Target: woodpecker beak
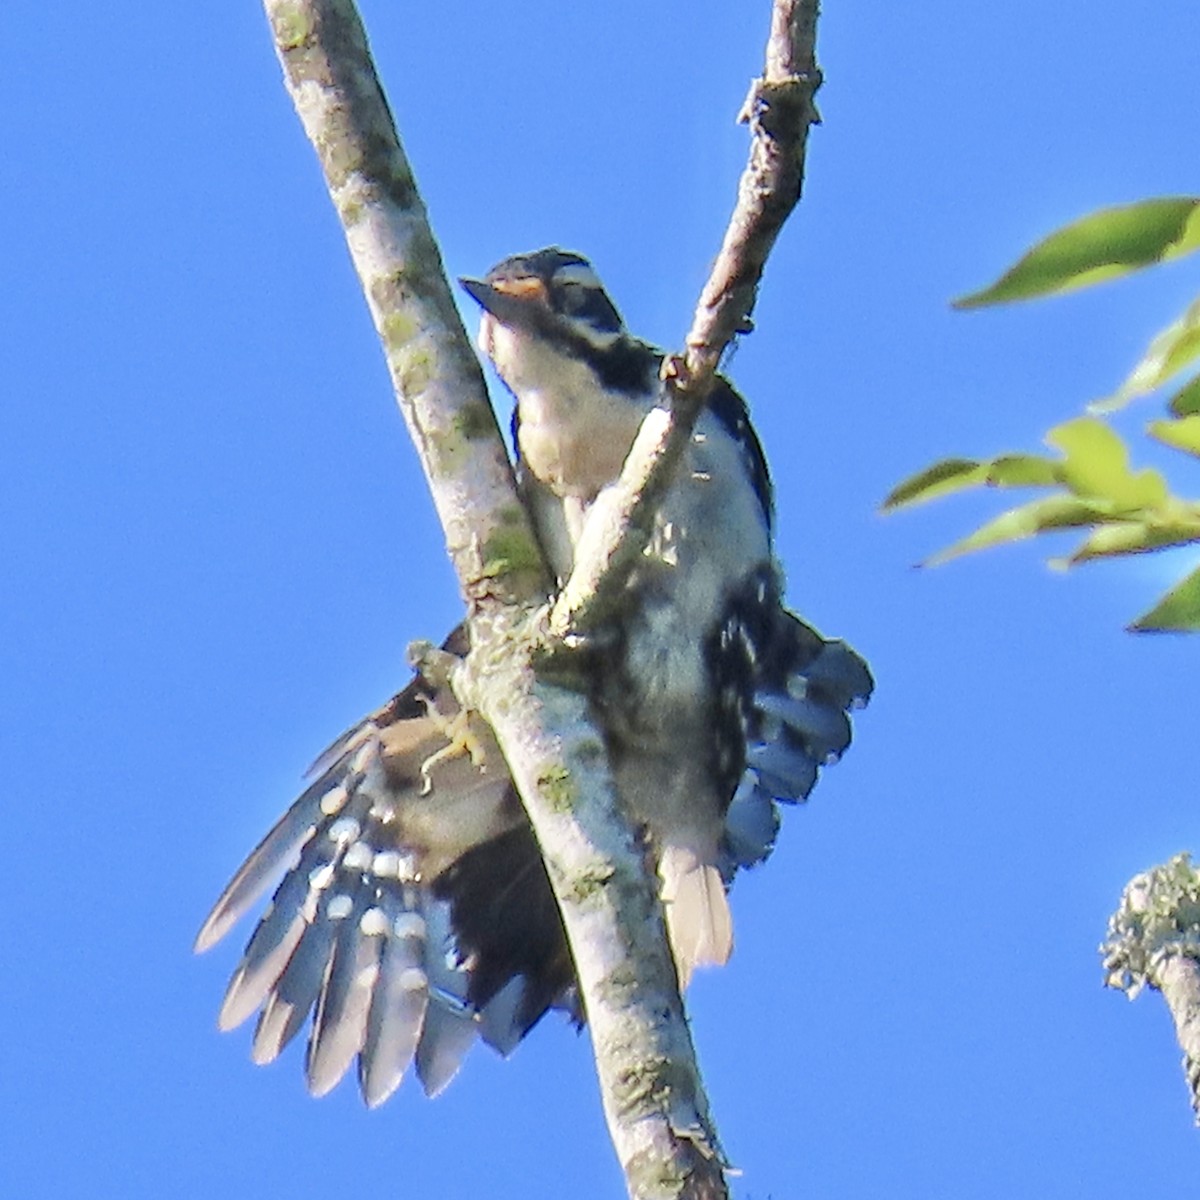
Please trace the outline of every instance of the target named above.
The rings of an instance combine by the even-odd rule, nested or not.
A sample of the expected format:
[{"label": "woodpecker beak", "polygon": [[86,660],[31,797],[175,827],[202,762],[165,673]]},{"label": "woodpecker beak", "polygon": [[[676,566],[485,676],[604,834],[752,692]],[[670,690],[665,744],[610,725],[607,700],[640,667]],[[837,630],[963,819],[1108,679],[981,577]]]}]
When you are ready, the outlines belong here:
[{"label": "woodpecker beak", "polygon": [[469,277],[460,277],[458,281],[461,287],[478,303],[486,310],[490,311],[489,305],[491,297],[495,294],[495,290],[488,284],[481,280]]},{"label": "woodpecker beak", "polygon": [[529,325],[533,310],[545,308],[546,292],[545,285],[539,280],[519,280],[497,286],[478,279],[463,277],[458,280],[465,291],[487,312],[504,324],[518,326]]}]

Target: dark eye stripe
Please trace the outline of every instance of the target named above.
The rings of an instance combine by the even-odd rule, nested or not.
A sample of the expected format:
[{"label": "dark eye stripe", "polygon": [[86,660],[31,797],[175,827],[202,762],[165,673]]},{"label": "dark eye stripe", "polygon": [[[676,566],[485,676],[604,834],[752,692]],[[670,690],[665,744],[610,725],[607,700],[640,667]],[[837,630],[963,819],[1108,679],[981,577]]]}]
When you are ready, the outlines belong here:
[{"label": "dark eye stripe", "polygon": [[564,284],[554,290],[555,307],[565,315],[584,320],[595,329],[605,332],[615,333],[621,330],[622,322],[619,314],[605,293],[601,290],[577,284]]}]

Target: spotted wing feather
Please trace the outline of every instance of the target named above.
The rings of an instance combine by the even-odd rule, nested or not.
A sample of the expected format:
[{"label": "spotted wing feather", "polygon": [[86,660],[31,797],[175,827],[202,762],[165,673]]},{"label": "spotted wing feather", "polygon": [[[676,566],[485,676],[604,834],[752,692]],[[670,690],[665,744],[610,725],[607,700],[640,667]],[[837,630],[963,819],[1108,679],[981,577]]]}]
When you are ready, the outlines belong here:
[{"label": "spotted wing feather", "polygon": [[[261,1009],[251,1049],[255,1062],[270,1062],[313,1017],[306,1064],[309,1088],[320,1095],[336,1085],[357,1057],[360,1089],[369,1106],[384,1102],[414,1063],[425,1090],[432,1095],[447,1085],[478,1036],[507,1054],[551,1005],[571,1007],[573,974],[561,924],[535,841],[524,820],[505,772],[493,783],[463,754],[423,775],[421,762],[446,743],[428,707],[443,700],[419,680],[343,738],[319,761],[321,772],[240,869],[202,927],[198,949],[214,944],[273,882],[279,881],[273,899],[253,932],[228,989],[218,1023],[228,1030]],[[467,838],[446,863],[420,841],[425,835],[440,843]]]}]

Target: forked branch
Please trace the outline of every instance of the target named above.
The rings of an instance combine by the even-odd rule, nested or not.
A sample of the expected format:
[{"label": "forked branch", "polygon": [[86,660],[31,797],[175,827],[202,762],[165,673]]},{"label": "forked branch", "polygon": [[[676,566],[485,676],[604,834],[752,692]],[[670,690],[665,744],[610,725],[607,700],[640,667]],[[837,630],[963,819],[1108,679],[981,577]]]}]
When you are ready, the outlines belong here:
[{"label": "forked branch", "polygon": [[[547,641],[548,571],[513,478],[477,363],[453,304],[435,240],[371,58],[353,0],[264,0],[290,94],[321,164],[381,341],[397,397],[425,471],[471,617],[473,650],[463,684],[467,699],[492,723],[542,848],[573,951],[591,1031],[609,1128],[632,1196],[646,1199],[726,1197],[723,1157],[708,1110],[661,920],[656,888],[619,808],[599,736],[579,695],[537,678],[531,662]],[[745,114],[754,132],[754,146],[731,225],[681,359],[673,360],[668,420],[647,422],[622,475],[617,523],[596,521],[591,553],[581,546],[569,594],[555,609],[555,629],[567,629],[587,614],[597,593],[620,591],[624,541],[640,553],[652,515],[731,335],[747,322],[766,255],[799,194],[804,146],[818,77],[812,54],[817,4],[776,1],[765,75],[754,84]]]}]

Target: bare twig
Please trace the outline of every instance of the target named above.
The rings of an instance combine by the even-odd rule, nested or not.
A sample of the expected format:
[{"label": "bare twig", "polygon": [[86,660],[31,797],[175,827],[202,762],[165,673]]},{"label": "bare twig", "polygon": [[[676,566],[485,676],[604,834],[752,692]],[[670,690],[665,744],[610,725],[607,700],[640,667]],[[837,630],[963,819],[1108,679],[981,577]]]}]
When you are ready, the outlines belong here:
[{"label": "bare twig", "polygon": [[672,478],[725,349],[734,335],[748,327],[765,262],[782,226],[801,196],[808,128],[819,119],[813,101],[822,79],[814,56],[818,0],[774,0],[764,75],[754,81],[739,118],[752,126],[751,157],[739,183],[738,198],[718,256],[699,300],[683,357],[669,359],[665,373],[665,405],[646,417],[619,479],[593,508],[575,559],[575,570],[554,605],[550,629],[561,636],[599,621],[622,590],[629,570],[647,543],[655,511]]},{"label": "bare twig", "polygon": [[1162,993],[1174,1020],[1178,1041],[1184,1052],[1183,1064],[1194,1114],[1200,1125],[1200,876],[1185,853],[1133,879],[1125,888],[1119,909],[1109,921],[1108,938],[1102,946],[1107,986],[1122,990],[1133,1000],[1146,985]]},{"label": "bare twig", "polygon": [[617,803],[600,738],[579,695],[536,679],[530,662],[545,640],[545,567],[513,480],[475,360],[452,304],[432,234],[373,66],[353,0],[264,0],[290,93],[320,160],[380,336],[399,401],[430,484],[461,586],[472,607],[472,652],[460,691],[492,724],[541,844],[571,944],[592,1035],[608,1124],[632,1195],[640,1200],[723,1198],[725,1165],[711,1122],[664,932],[656,886]]}]

